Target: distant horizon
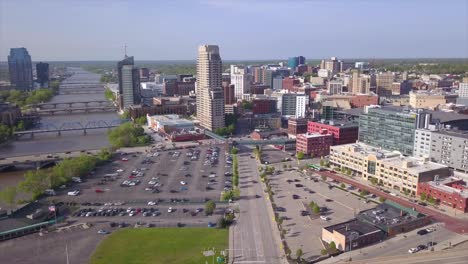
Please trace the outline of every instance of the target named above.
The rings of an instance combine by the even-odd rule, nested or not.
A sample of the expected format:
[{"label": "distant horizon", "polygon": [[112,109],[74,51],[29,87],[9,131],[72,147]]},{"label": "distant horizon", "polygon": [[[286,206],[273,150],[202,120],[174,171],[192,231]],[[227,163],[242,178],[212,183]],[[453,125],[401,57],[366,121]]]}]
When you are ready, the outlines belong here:
[{"label": "distant horizon", "polygon": [[0,0],[0,60],[6,61],[10,48],[26,46],[34,61],[116,61],[125,54],[125,45],[127,53],[146,60],[192,60],[196,58],[198,45],[210,44],[219,45],[221,57],[227,60],[265,60],[260,58],[285,58],[301,55],[312,58],[327,58],[333,56],[340,58],[468,58],[468,2],[464,0],[452,0],[448,3],[436,0],[352,0],[254,0],[181,0],[161,1],[139,0],[62,1],[54,0]]},{"label": "distant horizon", "polygon": [[[363,60],[361,61],[382,60],[438,60],[467,60],[468,64],[468,57],[405,57],[379,57],[369,58],[337,57],[338,60],[351,60],[356,61]],[[50,63],[59,62],[117,62],[123,59],[117,59],[115,60],[32,60],[33,63],[46,62],[52,62]],[[223,59],[222,57],[222,61],[231,62],[256,62],[283,61],[287,62],[288,58],[270,59]],[[135,59],[135,62],[190,62],[194,61],[195,63],[196,59],[160,59],[162,60],[153,59],[139,60]],[[314,58],[310,59],[307,57],[305,55],[306,61],[319,61],[323,60],[330,59],[330,57],[326,58]],[[6,61],[0,60],[0,63],[9,63]]]}]

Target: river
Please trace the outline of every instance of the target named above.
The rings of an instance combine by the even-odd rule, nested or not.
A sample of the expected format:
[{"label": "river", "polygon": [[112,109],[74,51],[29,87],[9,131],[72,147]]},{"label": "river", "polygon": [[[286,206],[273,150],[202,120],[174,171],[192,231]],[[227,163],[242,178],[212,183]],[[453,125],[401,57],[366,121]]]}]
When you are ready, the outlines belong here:
[{"label": "river", "polygon": [[[107,129],[100,130],[91,130],[87,131],[87,135],[83,135],[83,131],[63,132],[60,137],[56,133],[38,134],[32,139],[28,136],[24,136],[18,140],[0,147],[0,157],[8,157],[30,155],[45,153],[62,152],[93,149],[98,149],[109,146],[107,135]],[[99,83],[100,75],[86,71],[80,68],[70,67],[67,70],[74,73],[73,75],[62,82],[60,87],[60,91],[64,91],[84,89],[90,93],[78,94],[61,94],[57,95],[50,101],[51,103],[66,102],[80,102],[101,100],[105,100],[103,85]],[[58,127],[67,122],[79,122],[84,125],[88,122],[104,120],[108,123],[119,118],[118,114],[113,112],[104,112],[100,113],[55,114],[54,116],[43,116],[38,128],[44,128],[52,125]],[[86,85],[87,88],[73,87],[80,84]]]}]

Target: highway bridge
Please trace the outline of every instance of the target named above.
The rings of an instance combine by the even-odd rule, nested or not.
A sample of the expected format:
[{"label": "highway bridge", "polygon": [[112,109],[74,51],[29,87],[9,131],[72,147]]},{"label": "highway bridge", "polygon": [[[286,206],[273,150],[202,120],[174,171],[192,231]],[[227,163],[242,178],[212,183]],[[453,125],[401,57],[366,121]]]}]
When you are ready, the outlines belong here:
[{"label": "highway bridge", "polygon": [[54,102],[56,103],[50,102],[46,103],[42,103],[31,105],[32,108],[47,109],[55,109],[58,107],[65,107],[72,108],[77,105],[82,107],[99,106],[97,107],[106,106],[114,106],[114,105],[111,101],[105,100],[96,100],[92,101],[88,101],[68,102]]},{"label": "highway bridge", "polygon": [[80,150],[67,152],[51,153],[42,153],[34,155],[19,156],[15,157],[1,158],[0,161],[0,171],[1,171],[7,168],[19,165],[34,165],[37,169],[42,168],[46,166],[54,164],[59,161],[65,158],[73,157],[77,157],[84,154],[97,154],[100,150],[97,149],[93,150]]},{"label": "highway bridge", "polygon": [[34,135],[38,134],[51,133],[57,133],[58,136],[61,136],[62,132],[75,131],[83,131],[83,134],[86,135],[88,130],[104,129],[110,129],[118,126],[123,123],[129,121],[127,120],[115,119],[117,120],[108,121],[100,120],[94,121],[90,121],[86,123],[76,122],[67,122],[59,124],[43,124],[41,129],[21,131],[14,132],[15,139],[19,139],[21,137],[27,135],[31,137],[29,138],[34,138]]},{"label": "highway bridge", "polygon": [[65,95],[82,94],[103,94],[104,91],[103,90],[89,89],[71,89],[67,90],[59,90],[58,94],[61,95]]},{"label": "highway bridge", "polygon": [[118,107],[114,106],[105,105],[105,106],[82,107],[68,108],[43,109],[37,110],[32,112],[42,116],[46,115],[65,114],[69,114],[81,112],[81,113],[102,112],[113,112],[117,111]]}]

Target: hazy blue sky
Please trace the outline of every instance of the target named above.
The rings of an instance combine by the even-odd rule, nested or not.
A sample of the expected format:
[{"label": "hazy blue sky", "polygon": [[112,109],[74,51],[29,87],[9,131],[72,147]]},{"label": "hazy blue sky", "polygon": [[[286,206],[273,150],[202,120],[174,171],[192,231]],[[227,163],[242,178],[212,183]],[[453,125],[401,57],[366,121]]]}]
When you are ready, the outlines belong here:
[{"label": "hazy blue sky", "polygon": [[0,0],[0,60],[5,61],[10,48],[23,46],[28,49],[34,61],[41,60],[116,60],[123,57],[123,45],[127,44],[129,54],[140,60],[195,59],[198,45],[206,43],[219,45],[222,59],[257,59],[284,58],[295,55],[303,55],[309,58],[320,58],[334,56],[345,58],[358,57],[364,58],[415,57],[468,57],[468,0],[460,0],[274,0],[112,0]]}]

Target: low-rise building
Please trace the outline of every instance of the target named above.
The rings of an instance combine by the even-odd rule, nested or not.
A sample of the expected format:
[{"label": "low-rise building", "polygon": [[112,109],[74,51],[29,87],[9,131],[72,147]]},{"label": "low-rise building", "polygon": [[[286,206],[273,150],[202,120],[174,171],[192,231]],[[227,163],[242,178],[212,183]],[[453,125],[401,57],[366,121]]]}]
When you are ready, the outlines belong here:
[{"label": "low-rise building", "polygon": [[323,227],[322,230],[322,240],[329,244],[334,241],[337,249],[341,251],[348,251],[363,247],[382,241],[386,236],[384,232],[378,228],[372,225],[365,222],[362,222],[356,219],[352,219],[352,220],[329,226]]},{"label": "low-rise building", "polygon": [[298,134],[296,137],[296,152],[301,152],[309,156],[315,157],[319,157],[323,156],[328,155],[333,141],[333,135],[329,134],[327,130],[323,130],[319,133],[314,133]]},{"label": "low-rise building", "polygon": [[199,140],[204,138],[204,130],[195,128],[195,123],[190,120],[182,119],[177,115],[156,115],[152,116],[148,115],[147,116],[148,127],[155,131],[163,134],[170,140],[174,142],[184,141]]},{"label": "low-rise building", "polygon": [[434,181],[424,182],[419,183],[417,196],[420,196],[424,193],[426,197],[430,196],[436,199],[440,203],[460,211],[464,213],[468,213],[468,187],[467,183],[463,179],[459,179],[454,177],[449,177],[441,180],[435,179]]},{"label": "low-rise building", "polygon": [[4,124],[5,125],[10,126],[14,125],[21,116],[22,115],[21,110],[18,105],[11,103],[6,102],[4,103],[0,103],[0,124]]},{"label": "low-rise building", "polygon": [[333,120],[329,121],[318,122],[314,121],[308,121],[308,125],[307,132],[310,133],[317,133],[325,129],[331,134],[333,135],[333,145],[347,144],[356,142],[358,138],[358,123],[350,121],[344,120]]},{"label": "low-rise building", "polygon": [[412,157],[405,157],[400,152],[381,149],[361,143],[350,144],[334,146],[330,147],[330,163],[333,165],[346,168],[351,170],[353,174],[361,177],[366,180],[393,190],[415,196],[417,192],[419,182],[426,182],[434,179],[434,176],[445,177],[450,175],[449,167],[436,163],[430,161],[426,158],[419,159]]},{"label": "low-rise building", "polygon": [[441,105],[445,105],[447,103],[456,103],[458,95],[454,94],[439,93],[435,93],[426,91],[421,91],[417,92],[409,92],[409,105],[416,109],[420,108],[424,108],[433,110],[438,108],[440,104]]},{"label": "low-rise building", "polygon": [[351,97],[350,101],[351,107],[356,108],[361,108],[365,106],[376,105],[378,105],[378,96],[374,94],[366,95],[368,94],[359,94],[361,95],[356,95],[352,97]]},{"label": "low-rise building", "polygon": [[259,99],[254,99],[252,103],[252,110],[253,114],[271,114],[276,112],[277,110],[277,101],[273,98],[257,98]]},{"label": "low-rise building", "polygon": [[290,135],[294,135],[307,133],[307,119],[301,118],[289,118],[288,121],[288,134]]}]

